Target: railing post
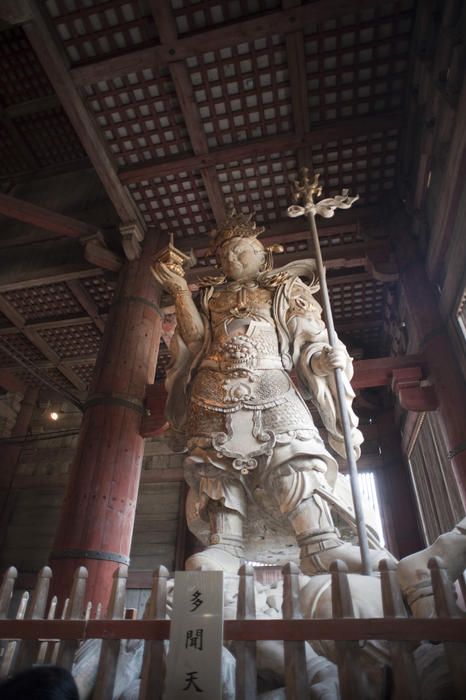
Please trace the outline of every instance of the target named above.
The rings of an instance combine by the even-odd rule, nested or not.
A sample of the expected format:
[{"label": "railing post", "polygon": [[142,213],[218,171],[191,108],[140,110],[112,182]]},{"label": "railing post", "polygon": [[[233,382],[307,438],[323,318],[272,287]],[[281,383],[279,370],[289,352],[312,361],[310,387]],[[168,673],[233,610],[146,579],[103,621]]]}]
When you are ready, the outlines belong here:
[{"label": "railing post", "polygon": [[[309,687],[306,662],[305,640],[284,640],[285,677],[286,700],[299,700],[309,696]],[[284,580],[282,613],[285,620],[302,619],[299,598],[299,581],[300,569],[296,564],[289,562],[282,568]]]},{"label": "railing post", "polygon": [[[83,615],[85,593],[88,573],[86,567],[79,567],[75,572],[68,606],[65,619],[82,619]],[[65,640],[60,642],[56,662],[57,664],[71,671],[75,654],[79,640]]]},{"label": "railing post", "polygon": [[[52,572],[49,566],[45,566],[39,571],[31,602],[25,618],[31,620],[44,619],[50,583]],[[15,671],[19,671],[31,666],[36,662],[40,647],[40,642],[37,640],[25,640],[20,643],[19,650],[15,665]]]},{"label": "railing post", "polygon": [[[47,652],[52,649],[52,642],[45,641],[40,644],[39,652],[37,658],[37,664],[46,664]],[[57,596],[53,596],[50,603],[48,615],[47,616],[47,620],[54,620],[58,601]]]},{"label": "railing post", "polygon": [[[10,668],[18,641],[10,641],[7,645],[2,661],[0,672],[0,678],[5,678],[9,674]],[[29,594],[26,590],[22,595],[16,615],[16,620],[22,620],[25,614],[29,598]]]},{"label": "railing post", "polygon": [[[394,700],[420,700],[420,685],[413,654],[413,643],[404,641],[390,642],[390,652],[392,664],[394,681]],[[407,618],[407,612],[403,600],[401,590],[396,575],[396,564],[389,560],[382,560],[379,565],[379,570],[381,574],[381,589],[384,614],[384,618]]]},{"label": "railing post", "polygon": [[[121,640],[102,640],[101,650],[97,677],[93,695],[100,700],[112,700],[115,681],[120,650]],[[128,575],[126,566],[119,566],[115,571],[113,577],[113,584],[109,604],[107,610],[106,619],[111,620],[124,618],[127,579]]]},{"label": "railing post", "polygon": [[[342,700],[361,700],[370,698],[367,679],[361,667],[358,641],[335,642],[340,685],[340,695]],[[332,581],[332,596],[333,618],[354,618],[354,612],[347,574],[347,566],[342,560],[335,560],[330,566]]]},{"label": "railing post", "polygon": [[[257,695],[256,641],[243,641],[241,642],[236,642],[234,646],[236,661],[236,700],[255,700]],[[254,576],[254,570],[252,566],[244,564],[239,570],[239,584],[237,608],[237,620],[256,619]]]},{"label": "railing post", "polygon": [[[146,640],[145,643],[139,695],[139,700],[161,700],[165,677],[164,650],[164,640]],[[159,566],[154,573],[152,591],[144,616],[147,619],[165,619],[166,613],[167,579],[170,572],[163,566]]]},{"label": "railing post", "polygon": [[15,583],[18,573],[16,568],[13,566],[7,569],[4,575],[0,591],[0,619],[6,619],[8,615],[9,607],[11,600]]},{"label": "railing post", "polygon": [[[432,586],[437,617],[452,618],[458,618],[462,616],[455,602],[453,592],[453,587],[441,558],[434,557],[429,560],[428,564],[431,574]],[[457,700],[463,700],[466,686],[466,644],[451,642],[444,642],[445,652],[450,670]]]}]

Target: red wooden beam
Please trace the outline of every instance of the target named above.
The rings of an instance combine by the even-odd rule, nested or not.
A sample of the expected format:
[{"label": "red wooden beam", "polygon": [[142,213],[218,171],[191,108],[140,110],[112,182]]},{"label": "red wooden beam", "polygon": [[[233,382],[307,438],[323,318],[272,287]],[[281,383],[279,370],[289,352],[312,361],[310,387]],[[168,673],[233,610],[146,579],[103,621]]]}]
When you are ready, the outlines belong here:
[{"label": "red wooden beam", "polygon": [[[350,640],[379,639],[392,641],[407,640],[434,639],[440,641],[464,642],[466,638],[466,619],[458,618],[429,618],[425,619],[401,618],[346,618],[348,619],[248,620],[225,620],[224,625],[224,639],[240,641],[252,640],[290,640],[329,639],[340,641]],[[146,639],[157,640],[169,638],[171,621],[167,620],[57,620],[0,620],[0,639],[80,639]]]}]

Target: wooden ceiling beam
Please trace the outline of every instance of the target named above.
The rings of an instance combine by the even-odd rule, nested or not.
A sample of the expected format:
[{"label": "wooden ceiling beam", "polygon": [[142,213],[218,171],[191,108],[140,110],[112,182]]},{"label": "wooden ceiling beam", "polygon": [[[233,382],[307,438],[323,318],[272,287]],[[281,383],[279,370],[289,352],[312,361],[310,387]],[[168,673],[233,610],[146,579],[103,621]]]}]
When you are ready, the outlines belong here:
[{"label": "wooden ceiling beam", "polygon": [[44,207],[36,205],[9,195],[0,193],[0,214],[7,216],[46,230],[61,236],[66,236],[77,239],[82,236],[91,236],[99,234],[96,226],[50,210]]},{"label": "wooden ceiling beam", "polygon": [[391,113],[344,120],[333,125],[314,129],[301,138],[294,133],[256,139],[231,146],[217,148],[201,155],[187,156],[179,156],[161,161],[150,161],[143,165],[132,166],[120,169],[119,176],[122,182],[128,184],[176,173],[183,171],[197,171],[205,168],[236,161],[240,161],[246,158],[253,158],[266,153],[277,153],[302,147],[323,144],[334,141],[386,130],[400,128],[402,121],[402,112],[397,111]]},{"label": "wooden ceiling beam", "polygon": [[105,327],[105,322],[100,314],[98,306],[89,294],[82,286],[78,280],[67,280],[67,285],[71,292],[82,307],[89,315],[95,325],[102,334]]},{"label": "wooden ceiling beam", "polygon": [[[185,62],[182,60],[169,64],[169,69],[194,153],[198,155],[207,154],[209,148],[200,113],[195,100],[193,86]],[[176,40],[178,36],[175,18],[169,0],[150,0],[150,9],[158,30],[159,36],[162,43]],[[213,166],[201,168],[201,174],[210,204],[217,224],[224,220],[226,215],[223,194],[217,178],[216,171]]]},{"label": "wooden ceiling beam", "polygon": [[24,24],[24,31],[53,87],[99,177],[123,224],[137,222],[143,232],[146,228],[143,218],[136,204],[127,190],[118,178],[115,163],[103,139],[71,78],[67,65],[67,60],[41,12],[40,4],[28,0],[27,6],[33,20]]},{"label": "wooden ceiling beam", "polygon": [[46,95],[10,105],[4,108],[3,113],[12,119],[22,116],[33,114],[42,111],[49,110],[53,108],[61,106],[60,102],[56,94],[49,95]]},{"label": "wooden ceiling beam", "polygon": [[52,364],[59,371],[66,377],[68,381],[80,391],[85,391],[86,386],[76,373],[69,367],[63,365],[62,359],[40,335],[37,331],[28,329],[24,317],[7,300],[0,296],[0,310],[24,335]]},{"label": "wooden ceiling beam", "polygon": [[[201,31],[182,38],[173,38],[156,46],[133,51],[86,65],[76,67],[71,70],[71,75],[76,85],[87,85],[121,75],[139,71],[158,64],[170,64],[202,53],[259,39],[269,35],[295,33],[297,28],[313,23],[324,21],[346,13],[355,13],[355,4],[349,0],[316,0],[315,2],[279,11],[273,11],[211,29]],[[384,4],[382,0],[359,0],[357,10]]]},{"label": "wooden ceiling beam", "polygon": [[13,274],[8,271],[4,273],[0,273],[0,294],[10,291],[63,282],[72,279],[81,279],[93,277],[102,274],[102,270],[96,267],[86,266],[81,262],[65,265],[57,265],[33,271],[29,270]]},{"label": "wooden ceiling beam", "polygon": [[78,240],[84,246],[84,256],[89,262],[105,269],[116,271],[120,269],[122,261],[118,255],[106,248],[105,241],[101,232],[96,226],[64,215],[11,196],[0,193],[0,214],[16,219],[48,231],[59,236],[67,236]]},{"label": "wooden ceiling beam", "polygon": [[[60,328],[67,328],[79,325],[89,325],[92,323],[92,319],[87,315],[80,315],[82,314],[71,317],[58,317],[42,321],[26,322],[25,327],[31,330],[39,331]],[[18,333],[18,330],[14,325],[6,328],[0,328],[0,337],[5,336],[14,335]],[[105,323],[106,315],[104,314],[100,316]]]}]

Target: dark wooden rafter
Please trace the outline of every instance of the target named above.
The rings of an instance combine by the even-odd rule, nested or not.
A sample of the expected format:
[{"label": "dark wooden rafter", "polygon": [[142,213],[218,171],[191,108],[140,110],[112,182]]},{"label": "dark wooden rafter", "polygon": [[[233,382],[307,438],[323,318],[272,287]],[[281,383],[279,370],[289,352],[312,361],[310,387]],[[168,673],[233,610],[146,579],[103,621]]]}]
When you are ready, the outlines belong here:
[{"label": "dark wooden rafter", "polygon": [[83,279],[93,277],[102,273],[98,267],[92,267],[81,261],[76,263],[72,262],[68,265],[56,265],[46,269],[42,269],[34,271],[29,270],[12,275],[8,273],[4,274],[0,274],[0,294],[9,291],[23,289],[55,283],[62,282],[72,279]]},{"label": "dark wooden rafter", "polygon": [[386,130],[399,128],[402,123],[402,114],[399,110],[388,114],[361,117],[356,120],[348,119],[329,126],[317,128],[300,137],[293,133],[251,140],[244,143],[226,147],[220,147],[200,156],[178,156],[158,162],[149,162],[143,165],[132,166],[120,169],[119,175],[123,183],[132,183],[157,177],[163,177],[169,174],[175,174],[181,171],[190,171],[235,161],[240,161],[246,158],[253,158],[264,154],[296,149],[305,146],[319,145],[332,141],[351,138],[373,132],[382,132]]},{"label": "dark wooden rafter", "polygon": [[106,248],[102,234],[96,226],[50,210],[0,192],[0,213],[46,230],[57,235],[70,237],[78,240],[84,246],[84,257],[90,262],[106,269],[116,271],[121,267],[122,261],[118,255]]},{"label": "dark wooden rafter", "polygon": [[88,237],[97,235],[99,229],[92,225],[65,215],[57,213],[45,208],[5,194],[0,194],[0,213],[24,222],[47,230],[58,235],[65,236],[78,239],[82,236]]},{"label": "dark wooden rafter", "polygon": [[[227,46],[233,46],[243,42],[250,42],[279,32],[285,34],[295,32],[297,27],[312,23],[321,22],[342,14],[354,12],[354,3],[343,0],[319,0],[315,2],[279,11],[274,11],[252,18],[245,19],[169,41],[153,47],[136,50],[86,65],[76,67],[71,70],[71,77],[77,85],[85,85],[124,74],[135,72],[152,65],[174,63],[207,51],[214,51]],[[358,10],[385,4],[380,0],[361,0],[358,4]]]},{"label": "dark wooden rafter", "polygon": [[[25,326],[30,330],[39,331],[60,328],[69,328],[75,326],[79,326],[91,324],[93,320],[87,315],[80,314],[70,317],[60,317],[44,320],[46,321],[26,321]],[[15,326],[10,326],[5,328],[0,328],[0,337],[4,336],[15,335],[18,331]],[[99,314],[99,317],[104,324],[106,319],[106,314]]]},{"label": "dark wooden rafter", "polygon": [[85,391],[86,387],[84,383],[71,367],[64,365],[62,359],[40,335],[37,330],[31,330],[27,328],[25,320],[21,314],[17,311],[13,305],[0,295],[0,310],[21,333],[40,351],[63,376],[80,391]]},{"label": "dark wooden rafter", "polygon": [[72,80],[67,65],[67,61],[37,3],[29,1],[24,3],[28,8],[32,20],[24,25],[24,31],[57,94],[59,99],[80,139],[83,146],[98,174],[122,222],[126,224],[137,221],[143,232],[146,228],[138,208],[129,194],[118,178],[114,162],[94,122],[86,108],[79,92]]},{"label": "dark wooden rafter", "polygon": [[[181,60],[169,64],[170,73],[185,122],[193,150],[196,156],[202,156],[208,153],[209,149],[200,114],[194,98],[193,88],[185,62]],[[178,35],[175,21],[169,0],[150,0],[150,8],[158,29],[160,39],[163,43],[176,40]],[[214,166],[199,168],[215,219],[219,224],[225,217],[225,209],[223,197]]]}]

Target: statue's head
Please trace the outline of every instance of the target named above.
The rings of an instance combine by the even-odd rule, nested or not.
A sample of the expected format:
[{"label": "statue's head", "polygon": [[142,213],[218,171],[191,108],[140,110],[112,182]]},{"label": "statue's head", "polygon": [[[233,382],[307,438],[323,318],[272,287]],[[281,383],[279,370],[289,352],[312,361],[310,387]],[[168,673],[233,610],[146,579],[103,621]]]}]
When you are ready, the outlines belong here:
[{"label": "statue's head", "polygon": [[231,279],[252,278],[260,272],[273,267],[272,252],[283,252],[281,246],[264,247],[262,243],[258,240],[258,236],[264,231],[264,227],[258,227],[253,219],[254,213],[238,214],[233,204],[229,203],[226,218],[219,227],[210,232],[211,244],[209,253],[216,255],[226,276]]}]

